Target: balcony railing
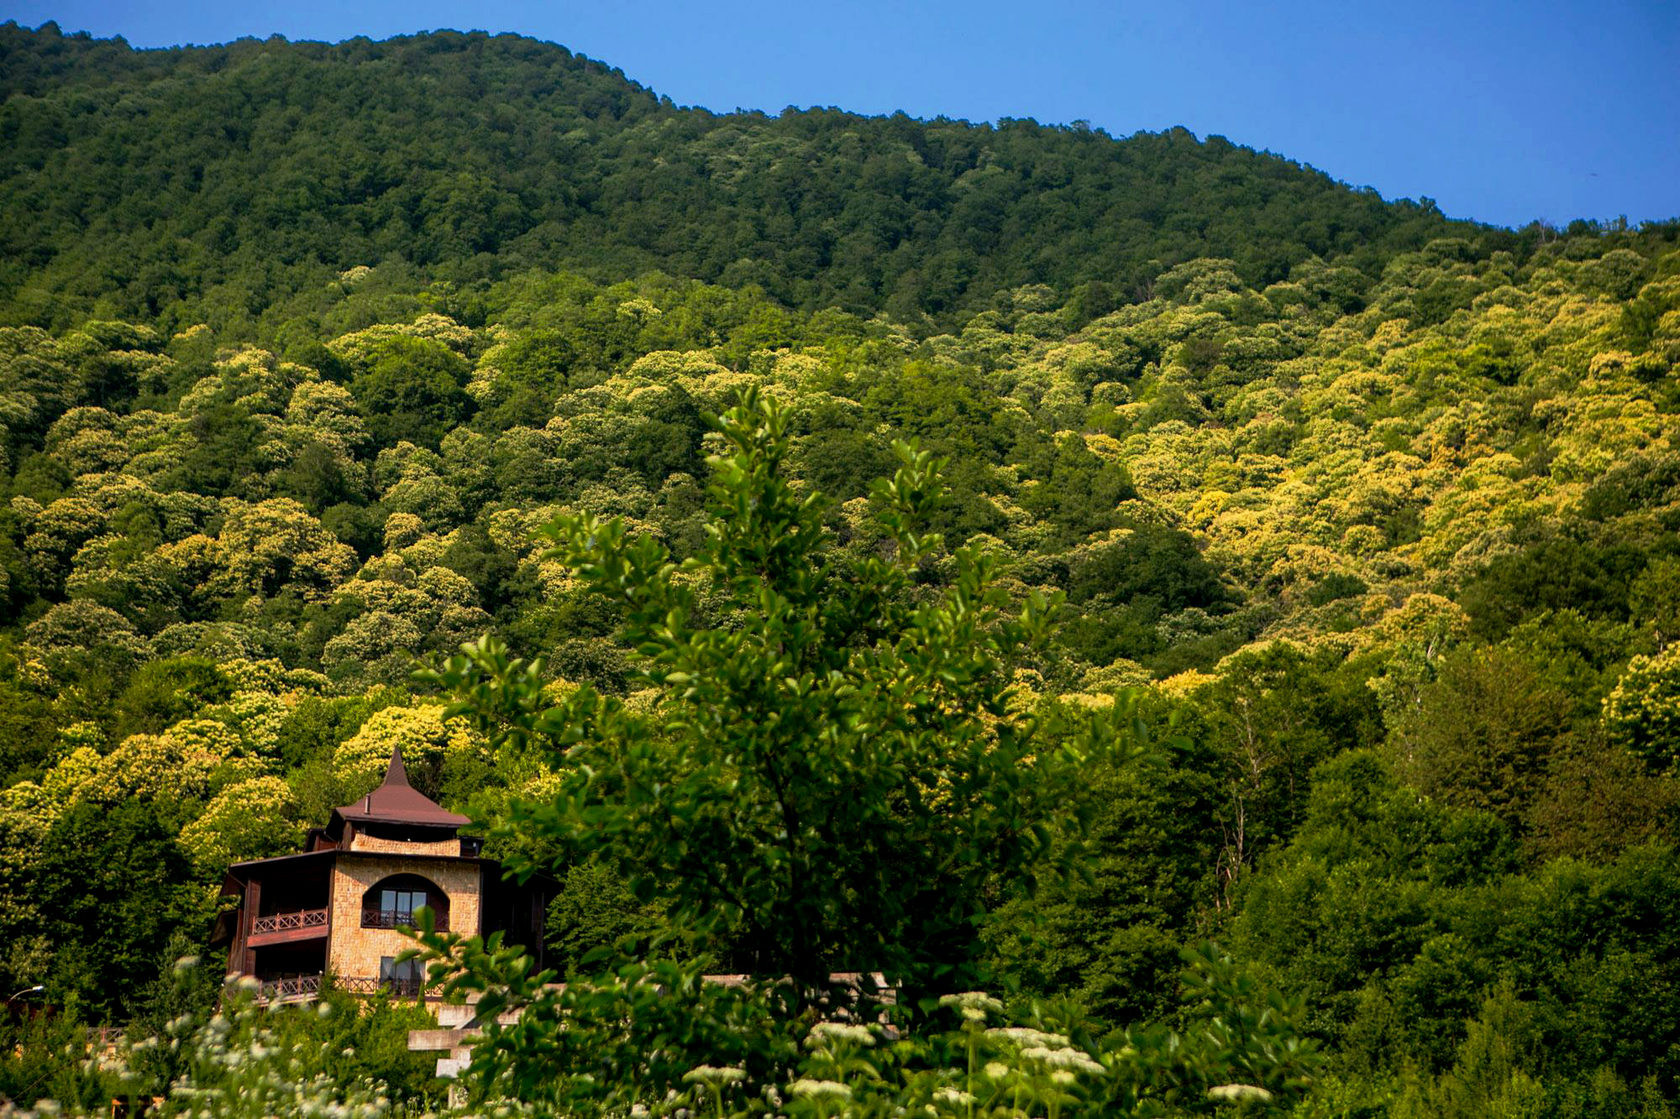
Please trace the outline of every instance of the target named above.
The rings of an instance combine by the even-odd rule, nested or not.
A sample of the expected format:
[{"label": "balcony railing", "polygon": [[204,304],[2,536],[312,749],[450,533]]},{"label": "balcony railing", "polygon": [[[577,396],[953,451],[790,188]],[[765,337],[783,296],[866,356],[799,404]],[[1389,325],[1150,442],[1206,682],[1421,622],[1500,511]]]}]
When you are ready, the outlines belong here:
[{"label": "balcony railing", "polygon": [[[388,978],[339,976],[331,980],[331,987],[352,995],[371,996],[388,993],[397,998],[422,998],[424,983],[419,977],[392,977]],[[262,998],[272,1001],[316,997],[328,985],[322,973],[279,977],[261,982]]]},{"label": "balcony railing", "polygon": [[318,995],[323,984],[323,976],[319,974],[304,974],[281,977],[263,982],[261,988],[262,997],[270,1000],[309,997]]},{"label": "balcony railing", "polygon": [[336,988],[350,994],[372,996],[387,992],[398,998],[418,998],[422,993],[423,981],[417,977],[393,977],[385,978],[363,977],[340,977],[334,980]]},{"label": "balcony railing", "polygon": [[324,929],[327,924],[328,910],[318,909],[274,914],[255,918],[251,930],[252,935],[257,935],[288,931],[320,928]]},{"label": "balcony railing", "polygon": [[[362,913],[362,927],[371,928],[392,929],[414,925],[414,912],[407,910],[391,910],[372,908],[365,908]],[[448,931],[448,922],[447,913],[433,909],[434,927],[436,931]]]}]

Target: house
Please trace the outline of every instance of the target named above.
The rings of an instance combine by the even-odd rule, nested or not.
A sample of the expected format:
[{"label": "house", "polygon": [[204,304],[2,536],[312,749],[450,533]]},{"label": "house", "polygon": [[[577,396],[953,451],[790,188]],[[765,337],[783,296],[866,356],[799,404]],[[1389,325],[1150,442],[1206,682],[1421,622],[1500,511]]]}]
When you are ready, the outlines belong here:
[{"label": "house", "polygon": [[444,809],[411,786],[399,748],[394,751],[381,786],[356,802],[333,810],[326,827],[311,829],[304,852],[238,863],[230,867],[221,893],[239,898],[237,909],[223,914],[212,944],[227,944],[229,978],[255,976],[267,998],[312,998],[326,982],[356,995],[387,991],[414,998],[422,995],[423,966],[417,961],[395,962],[414,942],[398,930],[413,923],[416,909],[430,907],[437,929],[484,935],[501,930],[507,943],[524,945],[542,966],[544,915],[555,888],[551,880],[534,879],[522,885],[505,880],[499,863],[481,856],[481,839],[458,834],[469,818]]}]

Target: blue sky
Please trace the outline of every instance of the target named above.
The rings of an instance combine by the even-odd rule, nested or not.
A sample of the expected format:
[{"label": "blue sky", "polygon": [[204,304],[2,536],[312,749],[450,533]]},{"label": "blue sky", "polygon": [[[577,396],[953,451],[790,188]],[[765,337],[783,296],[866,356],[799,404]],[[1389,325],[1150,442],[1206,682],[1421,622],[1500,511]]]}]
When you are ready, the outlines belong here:
[{"label": "blue sky", "polygon": [[46,21],[147,47],[280,34],[293,39],[375,38],[439,27],[516,32],[558,42],[611,65],[682,104],[777,111],[789,104],[987,120],[1009,115],[1051,122],[1086,120],[1117,135],[1178,125],[1298,159],[1356,186],[1373,186],[1386,197],[1433,197],[1447,214],[1504,224],[1627,216],[1632,222],[1680,216],[1680,0],[1358,3],[1154,2],[1076,0],[813,3],[724,0],[710,4],[667,2],[380,2],[148,0],[0,0],[0,15],[32,27]]}]

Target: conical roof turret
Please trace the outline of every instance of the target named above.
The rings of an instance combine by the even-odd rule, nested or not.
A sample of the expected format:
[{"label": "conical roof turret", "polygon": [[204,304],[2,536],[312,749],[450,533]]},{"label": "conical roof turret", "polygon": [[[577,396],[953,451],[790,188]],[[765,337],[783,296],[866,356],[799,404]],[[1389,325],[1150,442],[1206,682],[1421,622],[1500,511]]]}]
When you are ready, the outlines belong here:
[{"label": "conical roof turret", "polygon": [[360,824],[371,822],[457,828],[471,822],[467,816],[448,811],[412,787],[409,780],[399,744],[393,750],[384,779],[380,786],[356,802],[336,809],[334,814],[349,822]]}]

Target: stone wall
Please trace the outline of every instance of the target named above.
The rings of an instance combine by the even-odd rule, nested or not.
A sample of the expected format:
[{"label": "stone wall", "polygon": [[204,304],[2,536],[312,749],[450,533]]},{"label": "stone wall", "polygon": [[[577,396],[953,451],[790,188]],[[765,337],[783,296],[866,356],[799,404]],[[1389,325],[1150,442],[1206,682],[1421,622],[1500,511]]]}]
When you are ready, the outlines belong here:
[{"label": "stone wall", "polygon": [[449,897],[449,929],[471,935],[480,932],[481,894],[481,868],[475,861],[448,862],[381,855],[352,855],[348,853],[337,858],[331,885],[331,934],[327,967],[338,977],[379,977],[381,957],[393,957],[414,946],[414,941],[393,929],[362,928],[362,900],[367,890],[384,878],[396,874],[412,874],[427,878]]}]

